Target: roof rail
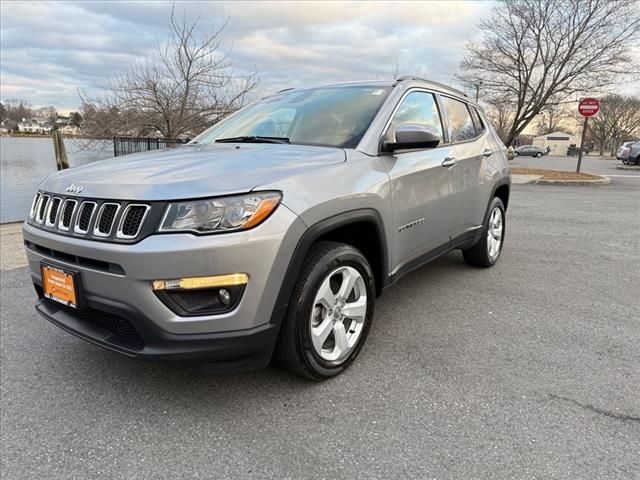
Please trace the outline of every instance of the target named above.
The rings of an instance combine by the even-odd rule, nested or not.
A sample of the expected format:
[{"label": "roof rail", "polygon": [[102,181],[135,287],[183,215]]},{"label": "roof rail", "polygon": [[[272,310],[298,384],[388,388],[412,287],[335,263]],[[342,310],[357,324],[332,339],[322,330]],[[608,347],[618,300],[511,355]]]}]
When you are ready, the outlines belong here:
[{"label": "roof rail", "polygon": [[281,90],[275,93],[280,93],[296,89],[293,87],[288,87],[290,88],[286,88]]},{"label": "roof rail", "polygon": [[419,77],[415,76],[403,76],[396,79],[393,86],[395,86],[401,82],[410,80],[427,82],[428,83],[447,89],[460,95],[468,98],[468,95],[464,92],[458,89],[452,87],[443,83],[438,82]]}]

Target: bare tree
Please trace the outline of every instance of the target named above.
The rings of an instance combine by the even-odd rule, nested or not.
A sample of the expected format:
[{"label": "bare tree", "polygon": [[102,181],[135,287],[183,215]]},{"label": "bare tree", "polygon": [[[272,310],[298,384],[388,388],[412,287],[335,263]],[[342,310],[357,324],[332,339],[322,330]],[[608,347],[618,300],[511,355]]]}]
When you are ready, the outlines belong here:
[{"label": "bare tree", "polygon": [[193,136],[244,105],[247,95],[256,87],[257,77],[255,72],[240,76],[232,69],[228,51],[222,47],[222,36],[226,23],[217,29],[203,34],[198,33],[198,20],[189,23],[185,17],[177,18],[172,8],[170,19],[170,33],[167,43],[157,46],[154,57],[147,61],[140,61],[122,73],[112,77],[103,88],[103,95],[91,101],[82,95],[85,129],[89,135],[102,138],[120,134],[152,134],[158,131],[165,138],[173,139],[182,136]]},{"label": "bare tree", "polygon": [[613,153],[620,143],[627,140],[634,140],[640,137],[640,97],[625,96],[614,94],[605,97],[600,100],[600,110],[598,114],[590,119],[589,126],[589,131],[592,137],[597,144],[601,155],[606,151]]},{"label": "bare tree", "polygon": [[513,140],[509,140],[510,127],[513,121],[513,114],[515,110],[513,103],[509,97],[505,95],[502,96],[496,95],[485,99],[489,107],[487,113],[491,122],[502,141],[508,146],[512,144]]},{"label": "bare tree", "polygon": [[567,125],[573,118],[566,105],[562,104],[552,104],[550,103],[541,109],[536,126],[536,133],[539,135],[544,135],[561,130],[567,130],[569,129]]},{"label": "bare tree", "polygon": [[58,117],[57,110],[52,106],[47,106],[45,107],[41,107],[35,110],[34,114],[41,119],[45,120],[51,123],[55,123]]},{"label": "bare tree", "polygon": [[14,122],[19,122],[23,119],[30,119],[33,115],[33,111],[31,105],[27,101],[23,100],[11,99],[7,99],[4,104],[4,111],[3,120],[8,120]]},{"label": "bare tree", "polygon": [[470,43],[466,46],[468,53],[461,63],[463,74],[458,77],[469,87],[482,81],[482,90],[488,98],[506,96],[513,98],[514,112],[505,143],[511,143],[543,109],[550,101],[559,102],[575,101],[580,93],[599,91],[630,78],[636,78],[640,71],[637,65],[631,62],[631,47],[637,43],[640,30],[640,10],[635,0],[506,0],[494,8],[492,16],[478,25],[484,37],[480,45]]}]

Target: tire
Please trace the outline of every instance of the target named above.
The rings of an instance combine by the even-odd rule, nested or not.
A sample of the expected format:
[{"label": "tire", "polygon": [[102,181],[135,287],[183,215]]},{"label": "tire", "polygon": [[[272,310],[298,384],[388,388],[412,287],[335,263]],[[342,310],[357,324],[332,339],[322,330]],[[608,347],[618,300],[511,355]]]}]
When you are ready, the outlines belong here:
[{"label": "tire", "polygon": [[637,157],[636,157],[635,161],[635,165],[640,165],[640,155]]},{"label": "tire", "polygon": [[514,158],[519,156],[519,153],[518,152],[514,152]]},{"label": "tire", "polygon": [[535,156],[538,158],[540,158],[544,155],[540,152],[537,152]]},{"label": "tire", "polygon": [[[500,257],[504,242],[506,227],[506,218],[504,204],[500,198],[494,197],[490,204],[480,240],[473,246],[462,251],[464,260],[468,265],[476,267],[485,268],[491,267],[496,264]],[[499,231],[499,243],[496,251],[496,246],[495,241]],[[496,213],[499,212],[499,228],[498,230]]]},{"label": "tire", "polygon": [[[352,246],[340,243],[322,241],[313,245],[305,260],[296,283],[285,319],[280,331],[274,357],[282,367],[297,375],[315,380],[322,380],[339,374],[355,360],[365,341],[370,328],[374,311],[375,295],[375,282],[373,272],[367,260],[361,252]],[[357,312],[358,316],[348,317],[348,311]],[[341,295],[346,289],[347,295]]]}]

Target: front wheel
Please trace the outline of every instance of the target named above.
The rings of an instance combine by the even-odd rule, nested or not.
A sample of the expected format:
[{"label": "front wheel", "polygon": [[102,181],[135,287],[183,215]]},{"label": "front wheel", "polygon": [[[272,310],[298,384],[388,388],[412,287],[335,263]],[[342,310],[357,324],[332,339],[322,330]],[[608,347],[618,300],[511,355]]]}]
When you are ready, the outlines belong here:
[{"label": "front wheel", "polygon": [[490,205],[489,212],[482,233],[481,239],[475,245],[468,249],[462,251],[465,262],[469,265],[477,267],[486,268],[493,266],[499,260],[503,245],[505,233],[505,209],[502,201],[499,197],[494,197]]},{"label": "front wheel", "polygon": [[544,155],[540,152],[538,152],[536,155],[537,158],[540,158]]},{"label": "front wheel", "polygon": [[353,362],[363,345],[369,331],[374,309],[375,287],[373,272],[367,260],[360,251],[351,246],[335,242],[319,242],[313,246],[306,259],[295,287],[286,317],[281,329],[275,353],[276,358],[283,367],[296,374],[319,381],[337,375]]}]

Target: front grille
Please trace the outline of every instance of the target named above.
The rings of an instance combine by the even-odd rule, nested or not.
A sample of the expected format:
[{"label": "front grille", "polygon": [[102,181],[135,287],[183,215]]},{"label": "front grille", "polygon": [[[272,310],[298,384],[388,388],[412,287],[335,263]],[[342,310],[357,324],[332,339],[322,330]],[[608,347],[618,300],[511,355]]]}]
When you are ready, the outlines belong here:
[{"label": "front grille", "polygon": [[108,339],[108,342],[117,345],[134,350],[140,351],[145,347],[145,342],[131,322],[119,316],[96,309],[90,308],[75,309],[51,300],[43,299],[46,303],[72,316],[82,322],[88,324],[97,329],[111,333],[114,337]]},{"label": "front grille", "polygon": [[127,201],[95,199],[84,199],[72,196],[52,194],[40,191],[34,196],[27,221],[34,226],[61,234],[77,237],[89,238],[94,240],[124,243],[133,243],[153,233],[165,210],[166,202],[138,203]]},{"label": "front grille", "polygon": [[100,208],[96,222],[96,226],[94,230],[94,235],[103,236],[109,236],[117,213],[119,209],[119,204],[111,203],[104,203]]}]

